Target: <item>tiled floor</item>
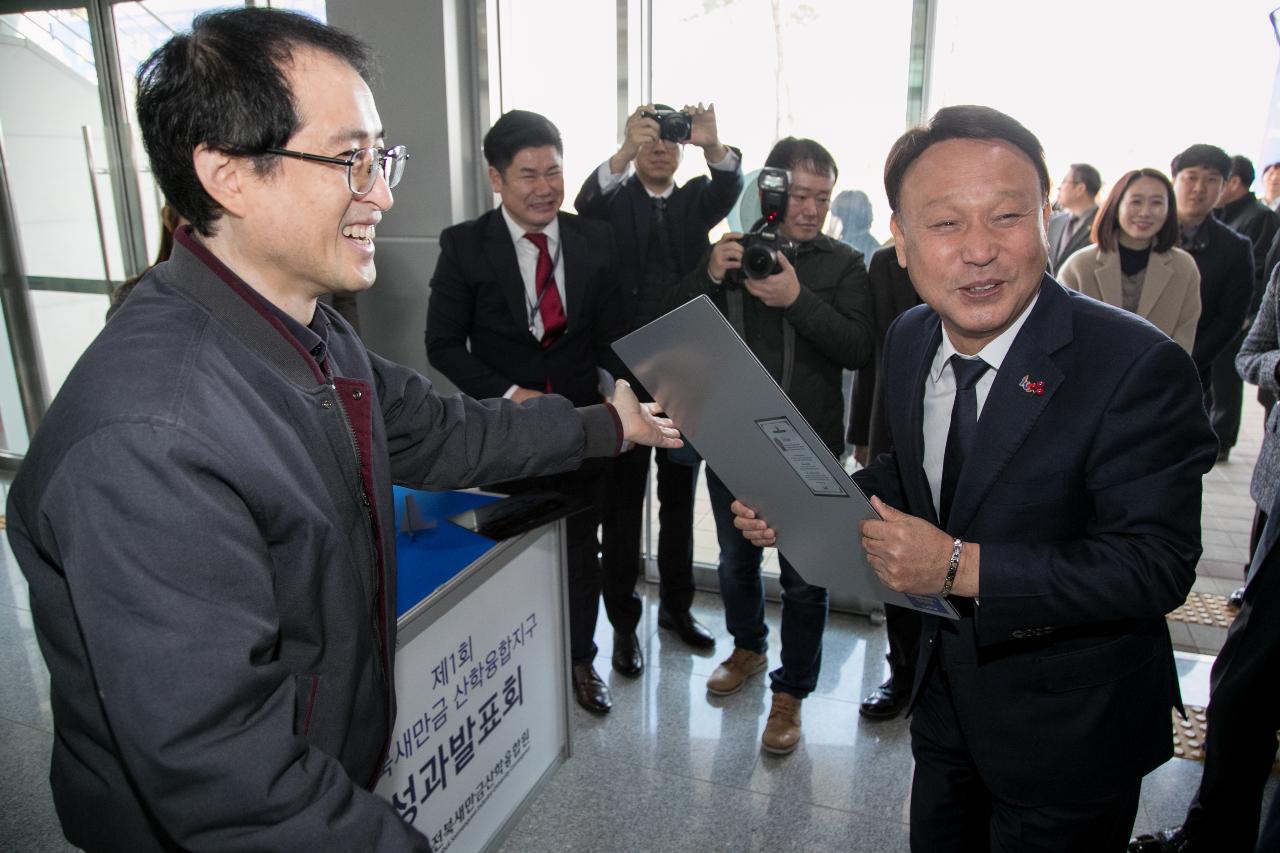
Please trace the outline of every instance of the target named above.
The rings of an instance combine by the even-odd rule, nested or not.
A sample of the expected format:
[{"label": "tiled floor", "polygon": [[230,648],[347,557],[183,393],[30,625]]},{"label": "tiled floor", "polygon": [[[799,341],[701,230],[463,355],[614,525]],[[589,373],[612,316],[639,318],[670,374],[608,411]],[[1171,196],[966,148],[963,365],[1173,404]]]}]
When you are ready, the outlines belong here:
[{"label": "tiled floor", "polygon": [[[823,668],[817,692],[803,704],[804,738],[797,752],[782,759],[764,754],[758,746],[770,698],[763,676],[732,697],[714,698],[705,692],[705,679],[730,647],[717,595],[698,593],[694,613],[717,633],[719,654],[695,654],[656,626],[656,588],[641,585],[646,604],[641,633],[648,666],[640,679],[624,679],[610,671],[611,631],[602,613],[597,639],[600,655],[597,668],[612,685],[616,708],[604,718],[573,708],[573,756],[552,778],[513,830],[502,851],[580,851],[905,851],[911,762],[906,722],[869,723],[858,718],[857,702],[883,678],[884,633],[864,617],[833,613],[825,636]],[[5,544],[0,551],[0,684],[0,849],[34,853],[69,850],[58,828],[46,782],[52,733],[47,674],[35,642],[25,585]],[[1227,595],[1239,582],[1253,509],[1247,487],[1261,434],[1261,411],[1249,395],[1242,438],[1227,464],[1217,466],[1205,479],[1204,553],[1195,589]],[[1145,779],[1136,832],[1178,824],[1200,777],[1200,764],[1174,758]],[[1171,622],[1185,701],[1203,706],[1208,700],[1208,668],[1226,630]],[[699,520],[714,544],[714,526],[705,505]],[[776,638],[778,606],[770,604],[767,617]],[[714,545],[702,544],[702,558],[714,560]],[[776,642],[769,656],[777,664]]]}]

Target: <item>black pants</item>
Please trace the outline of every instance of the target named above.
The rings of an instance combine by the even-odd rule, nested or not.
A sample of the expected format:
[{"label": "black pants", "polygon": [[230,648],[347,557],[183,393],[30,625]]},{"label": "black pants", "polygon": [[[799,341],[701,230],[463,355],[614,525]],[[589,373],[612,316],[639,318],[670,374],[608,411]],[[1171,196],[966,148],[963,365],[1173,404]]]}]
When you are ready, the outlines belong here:
[{"label": "black pants", "polygon": [[1280,547],[1273,547],[1245,591],[1244,604],[1232,625],[1212,669],[1204,768],[1198,793],[1189,808],[1183,828],[1192,839],[1224,853],[1254,850],[1259,824],[1262,793],[1276,753],[1276,733],[1280,726],[1280,619]]},{"label": "black pants", "polygon": [[913,685],[919,651],[922,626],[921,616],[918,611],[886,603],[885,609],[888,650],[887,658],[896,691],[909,691]]},{"label": "black pants", "polygon": [[[1126,849],[1139,804],[1141,778],[1136,778],[1119,792],[1102,796],[1081,791],[1081,801],[1031,807],[1012,804],[993,795],[980,776],[961,731],[942,669],[934,664],[927,675],[911,721],[912,748],[915,764],[911,795],[910,842],[913,853],[1026,853],[1033,851],[1120,853]],[[1053,773],[1053,767],[1044,767],[1045,773]]]},{"label": "black pants", "polygon": [[566,473],[489,485],[485,488],[498,493],[514,494],[531,491],[553,491],[561,493],[581,507],[566,518],[566,552],[569,605],[571,659],[574,664],[590,663],[597,653],[594,636],[598,615],[601,591],[601,571],[597,533],[600,518],[598,505],[607,465],[604,460],[588,460],[580,470]]},{"label": "black pants", "polygon": [[1243,401],[1243,382],[1235,368],[1235,359],[1246,335],[1242,330],[1227,346],[1212,363],[1211,374],[1211,393],[1207,405],[1211,402],[1210,411],[1213,431],[1218,436],[1220,452],[1228,450],[1236,445],[1240,426]]},{"label": "black pants", "polygon": [[[641,546],[644,500],[653,448],[639,446],[615,458],[609,485],[602,496],[601,513],[603,548],[603,595],[607,616],[617,632],[626,633],[634,631],[642,614],[642,603],[634,588],[643,563]],[[690,608],[694,593],[692,570],[694,497],[699,466],[684,465],[670,460],[667,450],[656,450],[657,489],[659,504],[658,564],[660,579],[660,599],[663,607],[672,612],[684,612]]]}]

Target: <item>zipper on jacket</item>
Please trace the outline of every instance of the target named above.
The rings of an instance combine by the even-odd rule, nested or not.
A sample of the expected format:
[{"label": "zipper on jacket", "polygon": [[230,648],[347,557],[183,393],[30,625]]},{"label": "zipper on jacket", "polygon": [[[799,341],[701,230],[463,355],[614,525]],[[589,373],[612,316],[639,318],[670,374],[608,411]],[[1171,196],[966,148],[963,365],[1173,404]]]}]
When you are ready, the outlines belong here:
[{"label": "zipper on jacket", "polygon": [[[384,659],[387,641],[380,624],[381,612],[383,608],[381,574],[378,557],[374,542],[375,531],[371,500],[366,491],[363,479],[363,462],[359,444],[355,436],[354,426],[346,410],[339,397],[336,383],[330,373],[327,377],[329,381],[328,388],[333,395],[341,414],[356,461],[357,487],[358,495],[364,508],[368,535],[367,547],[373,572],[373,606],[371,614],[373,632],[378,641],[378,649],[374,659],[375,673],[381,680],[386,681],[386,663]],[[326,372],[329,367],[326,360]]]}]

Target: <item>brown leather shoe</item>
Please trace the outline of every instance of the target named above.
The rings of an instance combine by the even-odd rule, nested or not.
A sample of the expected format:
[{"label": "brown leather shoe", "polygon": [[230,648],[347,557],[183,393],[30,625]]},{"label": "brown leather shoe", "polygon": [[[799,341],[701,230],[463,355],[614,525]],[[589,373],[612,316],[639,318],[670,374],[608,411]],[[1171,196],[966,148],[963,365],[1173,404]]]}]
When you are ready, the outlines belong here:
[{"label": "brown leather shoe", "polygon": [[577,701],[584,709],[596,713],[604,713],[609,711],[612,706],[609,688],[599,677],[590,663],[572,665],[572,675],[575,697]]},{"label": "brown leather shoe", "polygon": [[753,652],[745,649],[735,648],[731,655],[719,665],[707,682],[707,690],[716,695],[729,695],[738,691],[749,677],[765,670],[768,664],[766,655]]},{"label": "brown leather shoe", "polygon": [[795,750],[801,738],[801,718],[800,709],[802,700],[785,692],[778,691],[773,694],[772,706],[762,738],[762,746],[768,753],[780,755],[788,754]]}]

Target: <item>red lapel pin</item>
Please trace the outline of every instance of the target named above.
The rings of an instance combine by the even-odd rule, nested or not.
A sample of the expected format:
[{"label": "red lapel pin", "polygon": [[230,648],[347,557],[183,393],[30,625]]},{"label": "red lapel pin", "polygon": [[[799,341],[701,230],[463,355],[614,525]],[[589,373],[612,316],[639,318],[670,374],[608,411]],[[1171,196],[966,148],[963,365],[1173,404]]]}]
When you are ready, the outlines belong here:
[{"label": "red lapel pin", "polygon": [[1029,375],[1024,375],[1019,382],[1019,387],[1027,393],[1038,395],[1043,395],[1044,391],[1044,381],[1031,380]]}]

